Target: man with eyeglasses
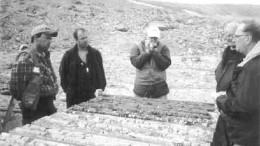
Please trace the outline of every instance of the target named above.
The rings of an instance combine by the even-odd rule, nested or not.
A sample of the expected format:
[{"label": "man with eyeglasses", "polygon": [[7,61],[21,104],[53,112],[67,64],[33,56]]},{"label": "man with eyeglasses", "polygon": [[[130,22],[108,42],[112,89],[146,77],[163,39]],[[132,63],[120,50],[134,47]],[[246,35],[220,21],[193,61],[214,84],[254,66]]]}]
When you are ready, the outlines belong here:
[{"label": "man with eyeglasses", "polygon": [[[49,48],[53,37],[57,37],[58,33],[57,30],[55,30],[46,25],[42,24],[44,25],[39,25],[32,29],[31,36],[31,45],[26,48],[25,50],[21,50],[17,56],[15,61],[12,65],[11,77],[10,84],[10,90],[13,96],[19,101],[21,101],[22,119],[22,124],[29,124],[35,120],[45,116],[48,116],[56,112],[57,110],[54,105],[53,101],[57,98],[55,97],[58,92],[58,86],[56,76],[52,67],[50,56]],[[38,104],[35,110],[25,106],[22,99],[22,95],[29,83],[33,78],[34,74],[39,74],[42,76],[43,80],[40,91]]]},{"label": "man with eyeglasses", "polygon": [[[245,55],[235,50],[236,46],[235,47],[235,42],[234,35],[236,31],[239,24],[235,22],[232,22],[227,24],[224,30],[223,41],[226,46],[222,55],[221,61],[219,63],[215,71],[215,76],[217,83],[216,89],[217,95],[224,94],[229,90],[227,89],[231,86],[231,82],[234,70],[237,65],[237,64],[241,62],[245,56]],[[227,121],[226,123],[224,116],[226,116],[222,113],[220,113],[213,136],[213,139],[211,143],[211,146],[226,146],[230,144],[230,141],[228,135],[227,128]]]},{"label": "man with eyeglasses", "polygon": [[260,137],[259,134],[260,131],[259,126],[259,115],[260,105],[259,101],[260,95],[260,87],[259,89],[260,78],[260,24],[253,20],[247,20],[240,23],[235,33],[236,43],[236,50],[241,53],[245,55],[245,57],[235,68],[232,77],[231,84],[227,90],[226,95],[222,95],[218,97],[216,101],[219,109],[223,114],[224,119],[227,123],[227,131],[231,146],[258,146]]},{"label": "man with eyeglasses", "polygon": [[66,98],[67,108],[80,103],[85,102],[102,94],[102,91],[104,91],[106,85],[106,81],[101,53],[96,49],[92,47],[88,44],[88,35],[87,31],[83,28],[79,28],[74,31],[73,36],[76,41],[76,45],[65,53],[61,61],[60,68],[59,68],[61,87],[62,85],[63,90],[66,94]]},{"label": "man with eyeglasses", "polygon": [[131,49],[130,58],[131,63],[136,69],[136,75],[134,87],[133,91],[137,97],[156,98],[167,99],[167,94],[169,93],[169,89],[166,80],[166,69],[171,65],[170,50],[166,45],[159,41],[160,35],[160,31],[158,27],[153,26],[149,26],[146,30],[147,31],[145,39]]}]

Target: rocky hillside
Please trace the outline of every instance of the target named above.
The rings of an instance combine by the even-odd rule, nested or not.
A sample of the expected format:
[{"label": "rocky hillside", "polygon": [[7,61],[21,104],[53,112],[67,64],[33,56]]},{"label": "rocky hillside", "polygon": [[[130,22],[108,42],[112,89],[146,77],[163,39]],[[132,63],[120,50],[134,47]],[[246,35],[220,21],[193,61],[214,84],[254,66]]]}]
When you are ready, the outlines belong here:
[{"label": "rocky hillside", "polygon": [[[33,0],[29,1],[17,0],[7,1],[6,11],[2,10],[1,25],[2,30],[1,37],[2,50],[6,51],[8,50],[17,49],[20,44],[29,43],[29,36],[31,28],[37,24],[46,23],[59,29],[60,33],[59,37],[54,43],[53,48],[58,49],[65,49],[71,46],[73,42],[71,35],[74,29],[80,27],[86,27],[89,31],[92,44],[98,47],[104,48],[104,46],[111,48],[120,48],[121,50],[126,47],[119,46],[126,43],[134,43],[142,38],[142,30],[149,22],[158,21],[164,25],[163,40],[172,48],[173,54],[183,54],[187,48],[191,47],[195,49],[209,53],[210,48],[219,47],[218,40],[222,25],[219,20],[206,17],[200,17],[191,15],[187,13],[178,13],[169,9],[159,9],[132,3],[131,1],[123,0],[113,0],[108,2],[104,0],[98,0],[78,1],[72,0],[45,1]],[[199,47],[195,46],[199,44],[201,45]]]}]

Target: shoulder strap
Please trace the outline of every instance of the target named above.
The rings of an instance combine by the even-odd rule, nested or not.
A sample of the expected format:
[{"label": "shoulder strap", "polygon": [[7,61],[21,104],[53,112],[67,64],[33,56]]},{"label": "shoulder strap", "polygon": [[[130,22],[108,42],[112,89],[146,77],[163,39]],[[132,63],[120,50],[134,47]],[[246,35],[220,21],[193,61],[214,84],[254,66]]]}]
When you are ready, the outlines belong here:
[{"label": "shoulder strap", "polygon": [[24,54],[29,54],[29,50],[24,50],[20,51],[17,55],[15,59],[15,61],[18,61],[21,55]]},{"label": "shoulder strap", "polygon": [[38,67],[39,65],[38,58],[37,60],[35,53],[34,55],[30,49],[29,52],[28,52],[34,64],[34,65]]},{"label": "shoulder strap", "polygon": [[15,61],[18,61],[19,59],[22,54],[28,54],[29,55],[31,60],[35,65],[35,66],[39,66],[39,63],[35,55],[33,55],[32,51],[28,49],[24,50],[23,50],[19,52],[15,59]]}]

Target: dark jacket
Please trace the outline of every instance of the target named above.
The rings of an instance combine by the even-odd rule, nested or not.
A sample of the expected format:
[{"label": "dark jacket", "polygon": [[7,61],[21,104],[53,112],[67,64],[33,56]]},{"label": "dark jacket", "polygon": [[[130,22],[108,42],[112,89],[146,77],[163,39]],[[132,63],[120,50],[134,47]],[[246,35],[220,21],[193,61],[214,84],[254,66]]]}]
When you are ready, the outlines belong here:
[{"label": "dark jacket", "polygon": [[215,71],[215,76],[217,83],[216,92],[223,91],[228,91],[226,90],[230,87],[230,83],[232,79],[233,73],[234,70],[237,64],[242,61],[245,56],[245,55],[241,53],[231,49],[232,47],[235,48],[235,46],[228,46],[224,51],[220,62],[219,63]]},{"label": "dark jacket", "polygon": [[[223,53],[221,60],[218,65],[215,71],[215,77],[217,82],[216,91],[216,92],[225,91],[230,92],[232,78],[234,77],[233,74],[237,65],[237,64],[241,62],[245,56],[241,53],[236,51],[234,46],[230,46],[226,47]],[[218,118],[214,134],[213,135],[213,140],[211,144],[211,146],[227,146],[231,145],[230,140],[228,136],[227,125],[227,123],[225,119],[225,114],[221,113]]]},{"label": "dark jacket", "polygon": [[259,136],[259,115],[260,105],[259,101],[260,95],[259,85],[260,81],[260,55],[251,60],[246,64],[242,67],[236,67],[235,72],[234,70],[233,78],[231,82],[231,88],[229,88],[230,92],[235,94],[227,94],[227,96],[221,96],[217,98],[217,102],[218,108],[224,112],[226,116],[228,134],[231,141],[237,144],[249,146],[258,146],[260,137]]},{"label": "dark jacket", "polygon": [[[78,57],[78,48],[76,44],[72,49],[68,50],[64,55],[61,62],[59,70],[61,85],[63,89],[66,93],[70,90],[74,90],[75,85],[77,80],[76,58]],[[89,69],[91,77],[91,83],[94,84],[90,86],[94,87],[94,90],[99,89],[103,89],[104,91],[106,84],[106,80],[104,71],[102,58],[101,54],[97,49],[93,48],[90,46],[88,46],[87,62],[90,64]]]}]

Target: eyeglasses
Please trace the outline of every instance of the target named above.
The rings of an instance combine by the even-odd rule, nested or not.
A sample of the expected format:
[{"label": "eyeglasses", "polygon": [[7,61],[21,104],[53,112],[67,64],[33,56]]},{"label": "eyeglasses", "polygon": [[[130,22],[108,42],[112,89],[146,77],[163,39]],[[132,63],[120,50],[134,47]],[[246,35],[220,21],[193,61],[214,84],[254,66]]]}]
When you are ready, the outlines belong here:
[{"label": "eyeglasses", "polygon": [[247,36],[251,34],[245,34],[243,35],[236,35],[232,36],[236,39],[237,39],[243,36]]}]

